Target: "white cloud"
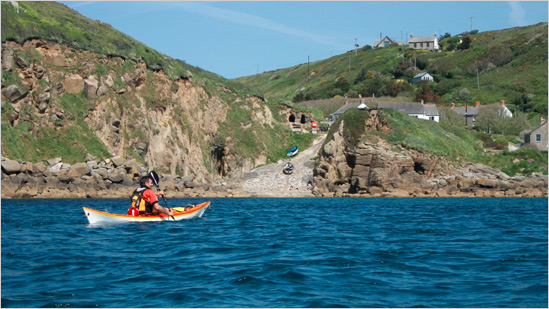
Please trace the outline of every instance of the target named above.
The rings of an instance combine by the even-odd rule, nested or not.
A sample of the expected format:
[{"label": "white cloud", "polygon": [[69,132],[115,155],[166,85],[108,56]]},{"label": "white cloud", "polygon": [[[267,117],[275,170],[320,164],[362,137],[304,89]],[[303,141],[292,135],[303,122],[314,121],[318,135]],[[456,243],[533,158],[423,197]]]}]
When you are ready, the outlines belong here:
[{"label": "white cloud", "polygon": [[513,26],[525,26],[526,24],[524,18],[526,14],[520,3],[515,1],[509,2],[509,4],[511,10],[509,17],[510,21]]},{"label": "white cloud", "polygon": [[177,5],[181,8],[189,12],[201,14],[218,20],[222,20],[233,23],[238,24],[265,29],[281,33],[295,36],[311,40],[317,43],[337,47],[342,49],[349,47],[338,43],[337,41],[329,37],[293,28],[258,16],[231,10],[223,9],[197,2],[177,2]]}]

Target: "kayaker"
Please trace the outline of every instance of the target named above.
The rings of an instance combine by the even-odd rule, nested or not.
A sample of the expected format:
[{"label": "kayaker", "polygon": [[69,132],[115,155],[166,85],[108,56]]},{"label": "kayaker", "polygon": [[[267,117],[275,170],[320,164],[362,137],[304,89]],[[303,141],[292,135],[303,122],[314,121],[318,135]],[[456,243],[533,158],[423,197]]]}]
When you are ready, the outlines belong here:
[{"label": "kayaker", "polygon": [[153,180],[149,176],[145,176],[140,179],[140,187],[135,190],[131,197],[133,203],[135,199],[138,205],[135,206],[139,208],[139,214],[143,214],[150,213],[152,214],[163,213],[170,216],[173,216],[173,212],[161,206],[158,202],[158,197],[163,197],[165,192],[161,191],[155,192],[150,188],[153,186]]}]

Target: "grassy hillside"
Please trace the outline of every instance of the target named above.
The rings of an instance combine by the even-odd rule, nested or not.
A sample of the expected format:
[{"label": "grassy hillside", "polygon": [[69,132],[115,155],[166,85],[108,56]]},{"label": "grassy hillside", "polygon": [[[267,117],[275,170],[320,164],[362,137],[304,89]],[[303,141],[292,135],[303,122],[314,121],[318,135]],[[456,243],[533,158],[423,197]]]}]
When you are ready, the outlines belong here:
[{"label": "grassy hillside", "polygon": [[76,49],[86,50],[108,56],[118,56],[126,59],[143,60],[151,71],[163,71],[173,80],[192,77],[196,80],[205,80],[209,83],[220,83],[234,91],[258,94],[242,84],[225,79],[220,76],[185,63],[184,61],[171,58],[137,41],[125,34],[98,20],[94,21],[87,18],[75,11],[59,3],[48,1],[40,1],[26,2],[20,1],[17,8],[7,2],[2,4],[1,41],[11,40],[20,43],[31,38],[44,38],[68,45]]},{"label": "grassy hillside", "polygon": [[[120,123],[106,134],[112,136],[108,139],[125,141],[125,153],[142,163],[150,144],[161,136],[172,139],[168,149],[187,149],[189,144],[201,148],[205,168],[213,166],[220,147],[228,146],[231,155],[245,159],[265,156],[268,160],[275,161],[285,156],[285,152],[296,144],[304,148],[310,144],[313,138],[312,134],[295,134],[277,118],[277,111],[289,106],[288,102],[273,99],[267,103],[256,99],[259,108],[250,102],[257,96],[261,97],[261,93],[244,85],[161,54],[102,22],[90,20],[61,4],[54,2],[17,2],[18,8],[10,2],[2,1],[2,47],[7,49],[6,41],[14,41],[21,44],[31,39],[39,38],[59,43],[66,51],[63,56],[71,60],[72,66],[62,67],[46,62],[34,47],[14,50],[14,58],[23,59],[26,63],[37,65],[48,75],[48,79],[35,78],[29,85],[18,72],[19,68],[2,71],[2,89],[11,85],[17,85],[23,92],[28,91],[25,97],[14,103],[2,101],[2,155],[14,159],[37,162],[59,156],[67,163],[81,162],[86,154],[92,154],[100,159],[112,156],[98,136],[103,124],[110,128],[117,118]],[[70,94],[64,91],[49,91],[62,84],[64,75],[75,74],[85,77],[94,76],[98,81],[112,74],[114,87],[100,98],[88,99],[84,91],[77,94]],[[210,133],[196,126],[217,108],[227,109],[228,118],[218,121],[215,141],[211,142]],[[195,86],[197,102],[181,102],[173,98],[183,80]],[[139,86],[121,81],[121,76],[132,73],[146,63],[146,82]],[[254,122],[255,114],[263,114],[267,110],[272,110],[273,128],[266,129]],[[101,104],[100,111],[106,114],[104,123],[87,123],[84,119]],[[156,115],[169,113],[170,119],[160,128],[157,117],[148,117],[151,113]],[[51,94],[45,108],[40,107],[40,95],[47,93]],[[160,72],[165,72],[169,79],[168,83]],[[120,94],[115,91],[122,88],[128,91]],[[167,131],[172,132],[170,137],[162,134]],[[193,111],[190,107],[193,103],[197,106]],[[108,57],[109,61],[101,61]]]},{"label": "grassy hillside", "polygon": [[[255,87],[264,93],[266,97],[278,97],[298,102],[319,99],[326,99],[340,96],[357,97],[359,93],[366,97],[375,96],[400,97],[405,100],[418,100],[423,99],[428,102],[463,105],[480,101],[483,105],[505,100],[510,110],[547,115],[548,23],[541,23],[531,26],[479,33],[475,31],[458,36],[448,37],[441,40],[442,51],[438,52],[422,51],[409,49],[405,46],[391,46],[387,48],[371,49],[370,45],[359,49],[357,55],[352,51],[320,61],[236,79],[248,85]],[[428,85],[413,85],[410,80],[417,72],[428,72],[435,77],[435,82]],[[471,41],[468,45],[459,44],[459,39]]]}]

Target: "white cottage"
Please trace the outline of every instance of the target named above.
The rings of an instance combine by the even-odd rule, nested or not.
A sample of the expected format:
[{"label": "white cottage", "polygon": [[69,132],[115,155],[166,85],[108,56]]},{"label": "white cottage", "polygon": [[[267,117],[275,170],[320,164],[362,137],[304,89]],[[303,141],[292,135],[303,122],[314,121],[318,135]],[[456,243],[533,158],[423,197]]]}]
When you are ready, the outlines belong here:
[{"label": "white cottage", "polygon": [[415,84],[420,81],[424,81],[433,82],[434,80],[433,76],[426,72],[425,72],[415,75],[412,79],[412,83]]}]

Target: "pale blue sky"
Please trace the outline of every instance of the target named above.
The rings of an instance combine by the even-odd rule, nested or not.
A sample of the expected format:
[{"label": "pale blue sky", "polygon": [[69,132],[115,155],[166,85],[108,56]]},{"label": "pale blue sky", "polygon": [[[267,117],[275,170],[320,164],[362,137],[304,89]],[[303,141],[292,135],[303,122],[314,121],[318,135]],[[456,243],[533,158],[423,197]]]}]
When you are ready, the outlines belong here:
[{"label": "pale blue sky", "polygon": [[355,41],[359,46],[370,45],[382,35],[404,41],[411,34],[415,36],[440,35],[447,32],[456,35],[472,29],[482,32],[535,24],[548,21],[548,1],[317,1],[147,1],[60,1],[88,18],[110,24],[115,28],[163,54],[228,78],[234,78],[292,66],[307,62],[308,56],[312,63],[354,49]]}]

